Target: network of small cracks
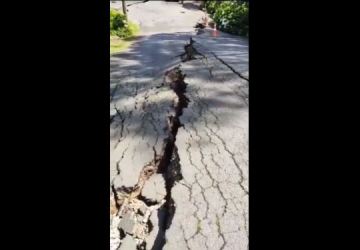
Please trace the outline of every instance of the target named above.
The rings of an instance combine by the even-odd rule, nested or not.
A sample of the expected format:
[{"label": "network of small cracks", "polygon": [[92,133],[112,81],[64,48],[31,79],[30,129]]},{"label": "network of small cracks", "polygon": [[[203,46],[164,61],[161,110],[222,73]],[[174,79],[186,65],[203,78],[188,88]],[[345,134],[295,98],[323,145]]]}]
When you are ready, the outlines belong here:
[{"label": "network of small cracks", "polygon": [[[180,67],[176,67],[171,70],[166,72],[163,85],[169,86],[177,95],[178,99],[175,108],[175,116],[168,116],[168,126],[169,136],[164,141],[162,154],[158,156],[153,145],[154,157],[153,161],[145,166],[141,172],[138,182],[134,187],[130,188],[123,187],[117,190],[113,190],[116,201],[120,200],[116,194],[117,192],[126,193],[130,199],[139,199],[146,202],[149,205],[154,205],[154,201],[149,201],[140,195],[142,188],[151,175],[156,172],[164,175],[166,182],[166,191],[167,189],[166,201],[163,207],[167,212],[164,224],[159,226],[165,231],[171,223],[172,216],[175,212],[175,208],[171,196],[171,189],[175,182],[181,179],[181,173],[179,159],[175,160],[179,166],[178,174],[169,173],[169,169],[172,164],[171,160],[176,150],[175,143],[178,128],[182,126],[179,119],[182,114],[183,109],[187,107],[189,100],[185,95],[186,85],[184,81],[185,75],[181,72]],[[205,133],[210,143],[216,147],[218,154],[220,154],[220,147],[212,140],[212,135],[216,137],[221,143],[224,149],[228,154],[239,171],[240,179],[238,183],[245,193],[249,193],[242,184],[244,180],[242,170],[235,159],[234,154],[228,148],[225,142],[217,133],[220,128],[217,122],[219,118],[208,107],[206,103],[201,101],[199,98],[193,100],[199,108],[199,116],[205,124]],[[216,181],[204,160],[204,156],[199,143],[201,137],[193,123],[190,123],[193,131],[195,131],[195,135],[190,134],[191,138],[197,137],[198,148],[200,148],[201,162],[205,170],[207,176],[209,176],[212,182],[211,187],[216,188],[225,204],[224,209],[221,215],[222,217],[227,212],[228,202],[219,186],[219,182]],[[198,214],[200,209],[196,202],[193,203],[197,210],[193,214],[199,225],[203,219],[208,218],[209,204],[205,196],[205,189],[199,181],[198,173],[196,174],[194,183],[189,186],[180,181],[180,184],[186,186],[189,192],[189,201],[193,200],[192,193],[192,185],[197,184],[201,189],[201,195],[206,204],[206,212],[204,218],[199,218]],[[188,55],[189,51],[198,55],[204,56],[192,48],[192,39],[189,44],[185,46],[185,61],[196,59]],[[203,114],[203,110],[211,114],[215,119],[216,131],[210,127],[206,118]],[[219,216],[216,215],[218,233],[223,242],[221,248],[222,250],[227,243],[221,229],[219,222]],[[190,165],[197,169],[200,174],[202,170],[193,163],[190,150],[191,144],[187,143],[186,151],[189,156]],[[117,114],[120,118],[121,123],[120,137],[121,139],[124,128],[124,123],[125,119],[123,113],[116,109]],[[195,234],[187,239],[184,238],[189,250],[188,242],[199,234],[206,238],[202,233],[199,227]],[[216,160],[213,153],[210,156],[211,162],[221,170],[221,166]],[[155,119],[152,114],[149,114],[151,118],[150,122],[155,132],[158,134],[157,128],[154,123]],[[160,244],[161,249],[165,243],[165,234],[157,235],[162,238]],[[138,244],[138,249],[145,249],[146,245],[144,241]],[[119,164],[127,149],[126,148],[118,164]],[[242,215],[246,221],[245,215],[243,211]],[[145,95],[145,102],[149,96]],[[137,93],[138,87],[136,87],[135,96]],[[155,146],[159,138],[157,136]],[[118,174],[120,170],[117,165]],[[122,205],[117,205],[118,209]],[[141,108],[145,109],[144,104]]]},{"label": "network of small cracks", "polygon": [[[246,195],[248,195],[248,191],[243,184],[244,180],[243,172],[235,158],[235,154],[229,149],[226,143],[217,132],[220,128],[218,124],[219,119],[214,112],[213,113],[206,103],[201,100],[198,93],[195,89],[191,89],[196,95],[190,95],[193,103],[192,111],[197,110],[196,120],[204,123],[202,130],[208,139],[208,140],[215,148],[218,154],[220,155],[220,150],[219,145],[213,141],[213,137],[219,140],[223,150],[227,153],[238,170],[240,179],[238,184]],[[240,213],[244,220],[244,227],[248,238],[247,220],[245,210],[237,207],[230,198],[226,199],[220,187],[219,186],[220,182],[217,182],[208,169],[208,165],[204,162],[204,158],[199,141],[202,139],[194,125],[193,119],[189,118],[188,124],[190,129],[185,129],[190,136],[190,140],[195,140],[197,147],[195,151],[199,150],[201,159],[201,164],[204,168],[207,176],[211,178],[212,183],[211,187],[218,189],[221,197],[225,203],[224,209],[221,215],[222,217],[226,212],[230,201]],[[192,197],[192,187],[195,183],[201,187],[201,193],[206,204],[207,209],[205,217],[201,218],[203,220],[208,217],[208,207],[209,205],[204,195],[204,189],[207,189],[201,185],[198,180],[198,176],[196,173],[194,182],[190,184],[182,183],[189,191],[189,200],[191,203]],[[191,143],[186,142],[186,150],[190,166],[197,170],[201,174],[201,169],[193,163],[191,153]],[[220,249],[223,249],[227,243],[223,234],[219,223],[217,223],[218,233],[223,240],[223,244]],[[214,153],[210,153],[210,159],[214,165],[221,169],[221,165],[217,161]],[[215,120],[212,124],[217,128],[215,129],[208,125],[207,115],[205,113],[212,115]],[[201,230],[197,230],[190,238],[183,237],[189,249],[188,242],[199,234],[201,234]],[[199,208],[195,201],[192,202],[196,209],[193,215],[197,220],[200,221],[199,214]],[[216,214],[217,222],[220,216]],[[193,135],[191,131],[195,131],[195,135]],[[241,200],[240,202],[241,206],[243,206]],[[211,76],[212,78],[211,72],[209,72]]]},{"label": "network of small cracks", "polygon": [[[203,47],[203,49],[207,51],[211,54],[219,61],[227,67],[235,74],[242,79],[247,81],[248,83],[249,79],[243,75],[239,72],[236,71],[232,66],[227,63],[222,59],[215,54],[214,52],[210,51],[209,51],[201,45],[202,44],[197,43],[198,45]],[[207,57],[203,54],[196,50],[197,54],[201,55],[204,59],[207,59]],[[196,42],[194,41],[191,43],[193,44]],[[211,75],[211,72],[210,73]]]},{"label": "network of small cracks", "polygon": [[[156,238],[161,249],[165,243],[165,235],[160,231],[164,231],[170,226],[172,218],[175,212],[175,207],[171,195],[171,190],[176,181],[178,181],[182,178],[181,173],[181,168],[177,154],[177,150],[175,144],[176,137],[178,129],[181,125],[179,118],[182,114],[182,110],[187,107],[189,100],[185,95],[186,85],[184,81],[185,77],[178,66],[167,72],[166,79],[168,80],[163,82],[177,94],[177,101],[175,107],[175,115],[168,116],[168,127],[169,135],[164,141],[162,153],[158,155],[153,145],[154,155],[154,159],[144,167],[141,172],[136,185],[132,187],[121,187],[116,189],[112,185],[112,190],[118,212],[128,204],[135,200],[140,200],[147,205],[155,205],[157,202],[150,201],[141,195],[141,193],[146,181],[155,173],[159,173],[164,176],[166,192],[165,201],[163,206],[165,210],[165,217],[163,222],[159,223],[160,228],[158,237]],[[121,112],[115,107],[116,112],[119,117],[121,122],[120,129],[120,138],[124,137],[123,136],[124,123],[125,119],[123,113]],[[146,244],[145,240],[138,241],[138,249],[146,249]],[[124,151],[120,161],[117,162],[117,171],[120,172],[119,164],[124,155],[125,151]],[[156,132],[157,132],[155,124],[151,124]],[[154,117],[150,114],[152,122],[155,121]],[[123,237],[127,237],[126,236],[122,230]],[[126,198],[127,203],[123,204]],[[145,99],[146,100],[148,96],[146,94]],[[126,197],[125,199],[119,196]]]}]

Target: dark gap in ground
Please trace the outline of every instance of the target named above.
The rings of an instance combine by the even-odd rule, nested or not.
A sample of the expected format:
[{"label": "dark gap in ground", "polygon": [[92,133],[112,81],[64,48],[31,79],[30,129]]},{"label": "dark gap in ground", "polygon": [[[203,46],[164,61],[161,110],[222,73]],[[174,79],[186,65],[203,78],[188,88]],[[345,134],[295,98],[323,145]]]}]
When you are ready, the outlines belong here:
[{"label": "dark gap in ground", "polygon": [[[168,138],[166,139],[162,158],[161,159],[157,171],[162,174],[165,180],[166,195],[165,198],[166,201],[163,207],[163,217],[159,215],[159,231],[154,244],[153,250],[158,249],[162,249],[166,242],[165,235],[165,231],[170,227],[175,211],[175,206],[174,201],[172,198],[171,191],[176,181],[182,180],[180,161],[175,143],[178,130],[182,125],[179,118],[183,113],[183,109],[188,106],[189,100],[185,94],[187,85],[184,81],[185,75],[181,72],[180,67],[176,67],[166,73],[165,78],[165,84],[169,84],[170,88],[176,93],[178,100],[175,106],[175,116],[168,116],[170,134]],[[158,213],[161,213],[160,209]]]},{"label": "dark gap in ground", "polygon": [[140,194],[137,198],[139,200],[143,201],[148,207],[153,206],[159,203],[157,202],[159,201],[149,199],[145,197]]}]

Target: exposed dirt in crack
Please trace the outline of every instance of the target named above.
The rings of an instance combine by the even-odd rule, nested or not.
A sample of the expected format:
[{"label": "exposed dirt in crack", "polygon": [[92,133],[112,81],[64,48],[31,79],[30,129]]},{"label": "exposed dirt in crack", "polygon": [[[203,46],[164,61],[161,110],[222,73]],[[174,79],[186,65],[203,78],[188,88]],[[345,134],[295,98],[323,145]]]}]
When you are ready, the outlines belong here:
[{"label": "exposed dirt in crack", "polygon": [[[172,189],[178,180],[182,180],[180,161],[175,143],[178,130],[182,125],[180,119],[183,113],[184,108],[188,107],[189,100],[185,94],[187,85],[184,80],[186,76],[181,72],[180,65],[165,72],[163,84],[152,88],[168,87],[172,89],[176,94],[173,107],[175,114],[168,116],[167,137],[163,142],[163,147],[159,156],[153,145],[154,155],[153,160],[144,166],[139,176],[137,184],[132,187],[121,187],[116,190],[112,185],[111,210],[111,214],[120,217],[120,222],[118,228],[121,241],[129,236],[136,240],[136,249],[149,249],[156,250],[163,249],[166,242],[166,232],[171,225],[176,209],[172,195]],[[165,182],[166,195],[162,201],[156,200],[152,200],[142,195],[142,191],[146,182],[150,179],[150,177],[157,174],[164,178]],[[207,57],[197,51],[193,45],[194,41],[190,38],[190,43],[184,46],[185,52],[180,55],[183,62],[198,59],[195,55],[199,55],[207,61]],[[158,230],[155,238],[155,242],[151,241],[152,249],[146,238],[155,227],[149,218],[152,213],[157,213],[157,220]],[[229,151],[224,141],[216,133],[217,131],[209,128],[210,134],[208,134],[211,143],[211,136],[217,136],[223,145],[225,151],[229,153],[235,165],[239,168],[232,152]],[[109,119],[111,123],[115,117],[120,118],[120,139],[124,129],[125,115],[115,107],[116,114]],[[218,60],[241,78],[248,80],[221,59],[211,52],[214,56]],[[219,234],[223,241],[222,250],[226,244],[224,236],[222,234],[219,219],[217,218],[216,223]],[[239,169],[241,177],[239,184],[246,194],[249,192],[242,186],[243,176],[241,169]],[[209,205],[206,201],[203,191],[201,194],[206,203],[206,214],[204,218],[208,217]],[[145,113],[145,105],[148,95],[146,95],[141,107]],[[227,202],[218,186],[221,197],[226,201],[225,209],[228,207]],[[138,92],[138,85],[136,85],[135,92],[135,97]],[[208,69],[212,78],[212,68]],[[201,151],[201,160],[203,163],[203,156]],[[214,164],[216,164],[211,154]],[[155,130],[157,126],[153,125]],[[190,197],[192,196],[190,189]],[[194,128],[198,137],[196,129]]]},{"label": "exposed dirt in crack", "polygon": [[[181,71],[179,66],[167,72],[165,76],[165,84],[169,84],[170,88],[175,92],[178,98],[175,108],[175,116],[169,116],[168,121],[170,134],[166,141],[163,156],[158,167],[158,173],[162,174],[165,180],[165,186],[166,190],[165,203],[163,209],[164,214],[163,218],[159,214],[159,232],[155,240],[153,250],[158,249],[162,249],[165,244],[165,231],[170,227],[175,211],[175,206],[171,194],[172,187],[174,186],[175,182],[181,180],[182,178],[180,162],[175,143],[178,130],[182,125],[179,119],[183,112],[183,109],[188,106],[189,100],[185,94],[187,84],[184,82],[185,76]],[[159,211],[160,214],[163,211]]]},{"label": "exposed dirt in crack", "polygon": [[[153,227],[149,219],[152,212],[158,209],[159,217],[159,229],[152,249],[162,249],[165,244],[165,232],[170,227],[175,211],[175,207],[174,202],[171,196],[171,191],[176,181],[182,180],[180,161],[175,144],[176,137],[178,130],[182,125],[179,119],[183,112],[183,109],[188,106],[189,100],[185,94],[187,85],[184,81],[185,75],[180,71],[180,65],[165,72],[164,84],[169,87],[175,92],[177,96],[174,107],[175,115],[168,116],[168,126],[169,136],[164,140],[162,152],[159,156],[154,149],[154,159],[143,167],[136,185],[132,187],[121,187],[115,190],[114,186],[112,186],[112,191],[114,195],[115,204],[115,208],[113,208],[112,213],[121,218],[118,228],[120,233],[120,239],[131,236],[136,240],[137,249],[146,249],[146,237],[151,231]],[[161,202],[150,200],[140,194],[147,180],[156,173],[164,176],[166,193],[165,199]]]},{"label": "exposed dirt in crack", "polygon": [[184,52],[176,57],[180,57],[182,61],[182,62],[186,62],[192,60],[199,59],[195,57],[197,56],[195,55],[199,55],[203,57],[204,57],[204,55],[197,51],[197,50],[193,45],[195,42],[192,38],[191,36],[190,39],[189,44],[184,45]]}]

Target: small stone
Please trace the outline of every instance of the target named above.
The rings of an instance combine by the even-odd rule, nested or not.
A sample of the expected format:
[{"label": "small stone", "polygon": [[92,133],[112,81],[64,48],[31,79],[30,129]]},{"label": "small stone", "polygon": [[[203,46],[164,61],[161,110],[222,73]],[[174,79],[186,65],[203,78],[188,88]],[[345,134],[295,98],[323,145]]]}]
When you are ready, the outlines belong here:
[{"label": "small stone", "polygon": [[135,225],[135,216],[133,212],[129,212],[131,213],[126,213],[121,220],[119,224],[118,228],[123,230],[127,233],[129,234],[133,234],[134,233]]},{"label": "small stone", "polygon": [[137,244],[134,238],[130,236],[126,236],[122,241],[121,246],[120,244],[120,249],[123,250],[133,250],[137,249]]},{"label": "small stone", "polygon": [[139,223],[135,226],[134,231],[134,237],[138,238],[139,239],[145,239],[146,236],[148,232],[148,228],[147,228],[146,224],[141,224]]},{"label": "small stone", "polygon": [[142,196],[143,196],[148,199],[159,202],[165,198],[166,194],[165,181],[162,175],[160,174],[155,174],[149,178],[150,179],[146,181],[142,191]]},{"label": "small stone", "polygon": [[119,230],[117,229],[120,219],[117,217],[112,217],[110,223],[110,250],[114,250],[118,249],[119,246],[121,241],[120,242],[120,237]]},{"label": "small stone", "polygon": [[144,215],[145,215],[149,208],[144,204],[143,205],[139,207],[139,211]]}]

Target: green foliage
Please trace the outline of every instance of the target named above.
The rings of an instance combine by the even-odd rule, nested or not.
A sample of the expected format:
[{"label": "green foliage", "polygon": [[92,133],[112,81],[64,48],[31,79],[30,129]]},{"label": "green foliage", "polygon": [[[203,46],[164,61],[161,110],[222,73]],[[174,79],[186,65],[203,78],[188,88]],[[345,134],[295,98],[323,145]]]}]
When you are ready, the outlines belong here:
[{"label": "green foliage", "polygon": [[125,15],[115,10],[111,9],[110,12],[110,30],[117,30],[123,28],[127,22],[126,19]]},{"label": "green foliage", "polygon": [[213,0],[209,0],[205,2],[205,8],[210,15],[213,15],[215,12],[217,8],[220,4],[221,2]]},{"label": "green foliage", "polygon": [[205,5],[207,11],[214,20],[220,30],[230,33],[238,35],[243,35],[247,36],[249,28],[249,3],[247,2],[236,0],[231,1],[207,1]]},{"label": "green foliage", "polygon": [[139,27],[135,24],[128,21],[127,20],[124,14],[115,10],[111,9],[110,12],[110,35],[117,36],[121,38],[128,38],[135,35],[139,30]]}]

